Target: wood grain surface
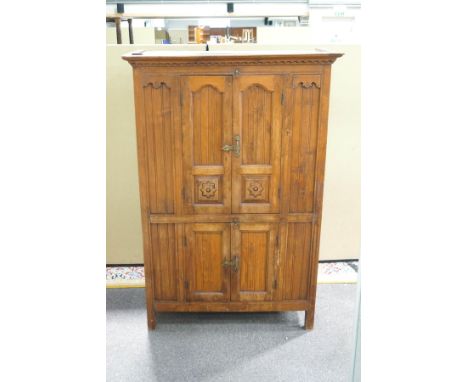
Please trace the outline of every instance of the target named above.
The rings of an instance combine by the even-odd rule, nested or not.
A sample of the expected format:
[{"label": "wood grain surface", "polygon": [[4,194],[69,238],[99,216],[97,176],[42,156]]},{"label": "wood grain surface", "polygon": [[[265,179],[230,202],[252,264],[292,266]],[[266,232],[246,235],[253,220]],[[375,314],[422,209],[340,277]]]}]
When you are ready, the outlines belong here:
[{"label": "wood grain surface", "polygon": [[140,195],[143,228],[148,325],[150,329],[156,328],[156,311],[261,311],[302,310],[306,312],[305,329],[313,328],[323,193],[331,64],[340,55],[325,52],[285,53],[276,52],[221,54],[162,52],[123,56],[134,68],[134,84],[137,131]]}]

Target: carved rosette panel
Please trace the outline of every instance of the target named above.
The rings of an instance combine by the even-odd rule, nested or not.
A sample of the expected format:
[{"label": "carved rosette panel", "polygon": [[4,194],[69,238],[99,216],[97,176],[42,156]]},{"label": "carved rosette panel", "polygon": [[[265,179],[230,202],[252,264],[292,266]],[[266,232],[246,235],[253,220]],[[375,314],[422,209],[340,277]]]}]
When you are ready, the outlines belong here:
[{"label": "carved rosette panel", "polygon": [[220,180],[219,176],[205,176],[203,177],[196,177],[195,182],[195,203],[221,203]]},{"label": "carved rosette panel", "polygon": [[202,197],[211,199],[212,198],[215,196],[216,192],[216,184],[210,181],[205,181],[207,182],[202,182],[200,186],[200,190]]},{"label": "carved rosette panel", "polygon": [[261,183],[262,182],[252,181],[250,183],[249,181],[248,191],[249,195],[255,198],[257,198],[261,196],[263,191],[263,187]]},{"label": "carved rosette panel", "polygon": [[256,177],[246,176],[243,180],[243,202],[249,202],[253,203],[258,202],[268,202],[269,178],[268,176]]}]

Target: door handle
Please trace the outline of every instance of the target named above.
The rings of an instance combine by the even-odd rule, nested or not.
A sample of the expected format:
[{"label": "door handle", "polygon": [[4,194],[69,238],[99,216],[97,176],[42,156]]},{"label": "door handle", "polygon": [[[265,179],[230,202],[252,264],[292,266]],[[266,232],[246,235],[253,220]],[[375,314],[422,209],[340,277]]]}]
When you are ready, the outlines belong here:
[{"label": "door handle", "polygon": [[226,152],[232,151],[236,157],[239,157],[240,155],[240,137],[239,135],[235,135],[233,139],[234,139],[234,143],[231,145],[223,145],[221,149]]},{"label": "door handle", "polygon": [[228,258],[224,258],[222,264],[223,268],[227,268],[231,266],[232,264],[230,263],[232,262],[226,259]]},{"label": "door handle", "polygon": [[231,267],[231,269],[235,272],[237,272],[239,269],[239,258],[240,257],[236,256],[230,261],[225,258],[223,259],[222,264],[223,268],[226,268]]},{"label": "door handle", "polygon": [[239,257],[237,256],[236,255],[232,261],[233,263],[233,268],[234,272],[238,272],[239,268]]}]

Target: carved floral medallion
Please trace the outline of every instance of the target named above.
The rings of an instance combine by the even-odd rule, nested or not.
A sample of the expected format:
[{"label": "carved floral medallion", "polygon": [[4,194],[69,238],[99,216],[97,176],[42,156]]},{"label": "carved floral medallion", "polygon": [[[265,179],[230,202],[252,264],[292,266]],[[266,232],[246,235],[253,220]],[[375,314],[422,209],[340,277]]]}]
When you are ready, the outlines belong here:
[{"label": "carved floral medallion", "polygon": [[205,181],[200,184],[200,190],[201,194],[204,198],[208,198],[210,199],[214,197],[216,193],[216,184],[210,181]]},{"label": "carved floral medallion", "polygon": [[255,181],[251,181],[249,184],[248,189],[249,195],[255,198],[257,198],[261,196],[264,190],[262,185],[261,182]]}]

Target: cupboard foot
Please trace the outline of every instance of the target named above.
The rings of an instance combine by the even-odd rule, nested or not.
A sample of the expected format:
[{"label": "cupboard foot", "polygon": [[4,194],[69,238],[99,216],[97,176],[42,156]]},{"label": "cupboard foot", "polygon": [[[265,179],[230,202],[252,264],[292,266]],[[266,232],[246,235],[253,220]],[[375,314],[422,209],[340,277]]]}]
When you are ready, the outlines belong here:
[{"label": "cupboard foot", "polygon": [[148,310],[148,314],[147,318],[148,328],[150,330],[155,330],[156,326],[156,315],[154,311],[151,306],[151,310],[149,307]]},{"label": "cupboard foot", "polygon": [[148,329],[151,330],[155,330],[156,326],[156,322],[155,319],[151,319],[153,320],[148,320]]},{"label": "cupboard foot", "polygon": [[305,320],[304,329],[308,331],[312,330],[313,329],[314,319],[314,311],[311,309],[305,311]]}]

